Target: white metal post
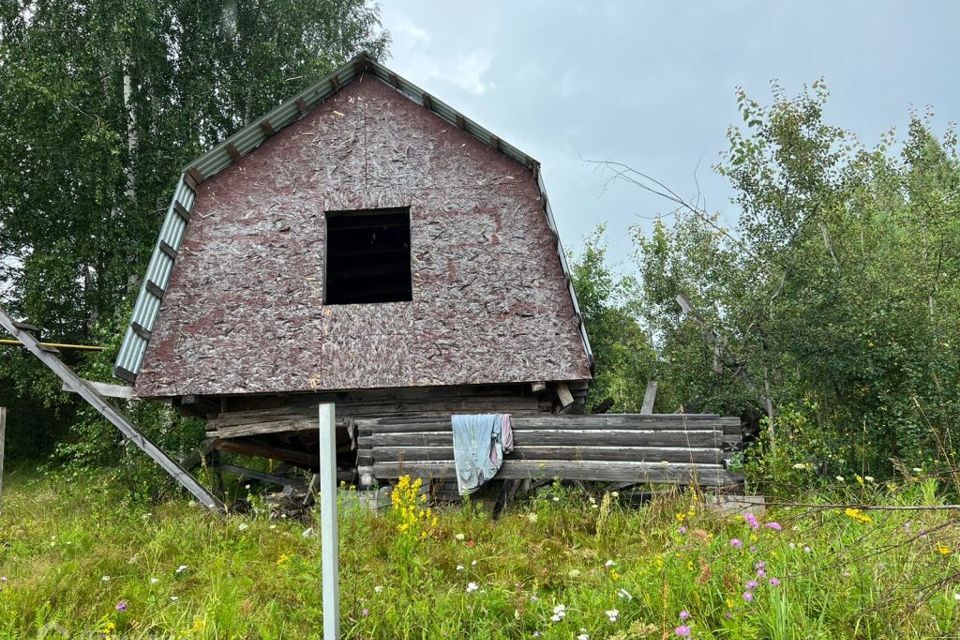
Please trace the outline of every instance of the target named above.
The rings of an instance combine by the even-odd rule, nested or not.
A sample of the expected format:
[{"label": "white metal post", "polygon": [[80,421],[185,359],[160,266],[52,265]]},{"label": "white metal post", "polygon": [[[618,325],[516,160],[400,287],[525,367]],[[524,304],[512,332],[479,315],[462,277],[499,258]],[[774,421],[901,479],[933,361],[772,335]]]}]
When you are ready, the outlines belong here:
[{"label": "white metal post", "polygon": [[335,404],[319,404],[319,427],[321,531],[323,634],[324,640],[340,640],[339,618],[339,556],[338,541],[337,488],[335,413]]}]

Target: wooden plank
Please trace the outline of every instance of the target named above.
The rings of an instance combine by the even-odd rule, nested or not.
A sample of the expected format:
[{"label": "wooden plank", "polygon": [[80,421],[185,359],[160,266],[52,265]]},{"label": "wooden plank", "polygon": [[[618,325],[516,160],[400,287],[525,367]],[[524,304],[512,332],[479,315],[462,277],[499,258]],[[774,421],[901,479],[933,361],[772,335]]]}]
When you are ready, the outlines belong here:
[{"label": "wooden plank", "polygon": [[233,162],[235,162],[241,158],[241,154],[236,146],[231,142],[226,145],[226,149]]},{"label": "wooden plank", "polygon": [[162,299],[165,294],[165,290],[151,280],[147,280],[145,284],[146,290],[157,298]]},{"label": "wooden plank", "polygon": [[138,323],[133,320],[130,324],[131,329],[138,335],[145,340],[150,340],[153,332],[147,329]]},{"label": "wooden plank", "polygon": [[[598,430],[621,429],[696,431],[725,431],[727,422],[716,417],[701,419],[695,419],[679,414],[674,414],[643,416],[636,414],[551,415],[546,413],[536,415],[512,416],[511,421],[515,429],[549,428],[555,429]],[[395,418],[373,419],[358,417],[354,420],[361,435],[370,435],[376,433],[396,433],[422,431],[436,431],[451,429],[449,416],[424,416],[415,418]]]},{"label": "wooden plank", "polygon": [[654,405],[657,392],[657,381],[649,381],[646,388],[642,405],[640,412],[641,414],[648,415],[653,414]]},{"label": "wooden plank", "polygon": [[564,382],[559,382],[557,385],[557,393],[561,406],[565,408],[574,403],[574,399],[567,384]]},{"label": "wooden plank", "polygon": [[173,207],[175,213],[185,222],[189,223],[190,219],[190,213],[179,201],[175,201]]},{"label": "wooden plank", "polygon": [[122,367],[116,366],[118,367],[114,367],[114,376],[118,378],[126,381],[133,385],[136,381],[136,374]]},{"label": "wooden plank", "polygon": [[[723,454],[719,449],[707,447],[689,447],[597,446],[546,446],[529,445],[517,447],[507,458],[513,460],[589,460],[633,462],[678,462],[712,464],[720,464]],[[398,462],[407,460],[428,461],[454,461],[453,448],[445,446],[389,446],[372,448],[372,458],[373,462]],[[370,459],[365,457],[365,462]]]},{"label": "wooden plank", "polygon": [[110,404],[94,389],[55,356],[45,352],[32,334],[16,328],[13,319],[0,307],[0,325],[24,344],[27,349],[81,396],[89,404],[118,429],[126,438],[143,451],[202,504],[212,510],[225,511],[225,506],[185,470],[142,433]]},{"label": "wooden plank", "polygon": [[[697,484],[705,486],[727,486],[741,482],[742,478],[715,465],[673,464],[634,462],[568,461],[561,460],[544,461],[505,460],[496,478],[505,480],[520,479],[544,479],[561,478],[569,480],[647,483],[664,483]],[[403,463],[374,463],[374,474],[379,479],[395,478],[405,475],[427,479],[447,479],[456,478],[454,462],[438,462],[420,461]]]},{"label": "wooden plank", "polygon": [[[132,386],[111,384],[93,381],[84,379],[84,382],[98,392],[101,396],[125,399],[132,399],[136,397]],[[64,381],[62,385],[62,391],[76,394],[76,390],[71,387]]]},{"label": "wooden plank", "polygon": [[173,248],[170,244],[163,240],[159,240],[159,247],[160,251],[166,255],[172,260],[176,260],[177,254],[177,250]]},{"label": "wooden plank", "polygon": [[262,120],[259,124],[260,128],[264,134],[264,135],[268,137],[274,135],[275,131],[271,123],[267,120]]},{"label": "wooden plank", "polygon": [[[514,429],[514,441],[517,448],[525,445],[588,446],[699,447],[719,447],[723,437],[721,431],[695,431],[611,430],[605,431],[530,429]],[[453,446],[452,431],[431,432],[361,435],[359,441],[361,446],[381,447],[404,446]]]}]

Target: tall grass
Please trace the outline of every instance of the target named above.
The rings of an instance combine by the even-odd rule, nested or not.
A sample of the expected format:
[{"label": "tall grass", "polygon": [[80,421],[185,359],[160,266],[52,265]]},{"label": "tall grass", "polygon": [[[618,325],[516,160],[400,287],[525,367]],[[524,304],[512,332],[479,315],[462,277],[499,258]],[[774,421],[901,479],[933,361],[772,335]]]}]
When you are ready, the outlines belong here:
[{"label": "tall grass", "polygon": [[[960,624],[958,533],[951,512],[856,511],[830,508],[780,508],[761,515],[754,529],[749,519],[720,515],[691,492],[662,497],[640,508],[624,505],[624,495],[584,493],[553,485],[495,519],[476,503],[423,515],[414,491],[381,516],[352,509],[341,517],[341,582],[344,637],[353,639],[444,638],[496,639],[540,637],[550,639],[599,638],[742,638],[799,639],[956,637]],[[92,478],[13,478],[5,491],[0,538],[0,638],[32,638],[54,622],[76,637],[175,638],[320,638],[319,541],[309,524],[256,516],[217,517],[181,500],[151,506],[128,501],[114,484]],[[864,486],[805,498],[809,503],[850,499],[895,505],[937,503],[932,481],[910,481],[899,487]]]}]

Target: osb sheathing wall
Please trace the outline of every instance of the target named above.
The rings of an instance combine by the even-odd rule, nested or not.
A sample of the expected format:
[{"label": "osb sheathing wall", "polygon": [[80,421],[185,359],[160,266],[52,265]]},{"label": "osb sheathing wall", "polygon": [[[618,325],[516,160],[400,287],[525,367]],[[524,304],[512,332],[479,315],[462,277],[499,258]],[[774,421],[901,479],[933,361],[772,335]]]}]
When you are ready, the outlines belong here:
[{"label": "osb sheathing wall", "polygon": [[[135,389],[139,397],[251,393],[589,379],[589,365],[535,179],[530,170],[461,131],[367,74],[221,173],[202,183]],[[323,306],[325,210],[410,207],[413,302]]]}]

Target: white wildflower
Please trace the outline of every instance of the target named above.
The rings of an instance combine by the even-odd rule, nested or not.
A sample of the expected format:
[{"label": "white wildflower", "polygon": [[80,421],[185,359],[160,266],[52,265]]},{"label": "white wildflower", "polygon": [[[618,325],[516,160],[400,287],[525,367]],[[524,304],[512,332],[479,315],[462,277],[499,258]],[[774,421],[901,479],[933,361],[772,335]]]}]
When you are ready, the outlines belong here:
[{"label": "white wildflower", "polygon": [[808,554],[812,552],[812,551],[811,547],[807,546],[804,546],[803,551]]},{"label": "white wildflower", "polygon": [[610,622],[617,622],[619,615],[619,611],[615,609],[605,611],[605,614]]},{"label": "white wildflower", "polygon": [[238,529],[241,531],[243,531],[249,528],[249,525],[246,523],[241,523],[238,525]]},{"label": "white wildflower", "polygon": [[478,590],[479,586],[474,582],[469,582],[466,587],[466,589],[467,593],[471,593]]},{"label": "white wildflower", "polygon": [[923,472],[922,468],[916,467],[912,468],[912,470],[914,473],[919,474]]},{"label": "white wildflower", "polygon": [[160,580],[159,579],[155,577],[151,577],[149,580],[149,583],[153,585],[159,583]]},{"label": "white wildflower", "polygon": [[111,580],[111,577],[108,575],[103,575],[101,578],[102,581],[106,582]]},{"label": "white wildflower", "polygon": [[839,482],[845,482],[845,478],[842,476],[838,475],[835,479]]},{"label": "white wildflower", "polygon": [[867,475],[869,476],[864,476],[864,480],[867,482],[872,483],[875,481],[874,477]]},{"label": "white wildflower", "polygon": [[536,513],[528,513],[526,517],[530,523],[536,523],[538,519],[538,514]]},{"label": "white wildflower", "polygon": [[605,562],[605,567],[609,568],[614,567],[615,567],[617,563],[614,560],[610,559]]},{"label": "white wildflower", "polygon": [[455,535],[455,539],[458,541],[463,541],[465,540],[465,536],[463,533],[459,533]]},{"label": "white wildflower", "polygon": [[582,633],[577,636],[577,640],[589,640],[589,635],[585,633]]},{"label": "white wildflower", "polygon": [[311,526],[302,532],[302,537],[306,538],[310,537],[314,535],[314,530]]},{"label": "white wildflower", "polygon": [[960,602],[960,592],[956,593],[954,593],[953,597],[955,601],[956,601]]},{"label": "white wildflower", "polygon": [[793,465],[793,468],[799,470],[804,470],[808,469],[808,463],[797,463]]},{"label": "white wildflower", "polygon": [[477,564],[477,560],[473,560],[471,563],[471,566],[476,566]]},{"label": "white wildflower", "polygon": [[170,601],[172,602],[176,602],[179,600],[178,596],[170,596]]},{"label": "white wildflower", "polygon": [[553,614],[550,619],[555,623],[563,620],[566,614],[566,607],[563,603],[558,605],[553,608]]},{"label": "white wildflower", "polygon": [[560,500],[561,499],[557,496],[553,496],[552,500],[555,502],[559,502]]},{"label": "white wildflower", "polygon": [[458,564],[456,567],[456,571],[462,571],[466,568],[461,564]]},{"label": "white wildflower", "polygon": [[627,600],[632,600],[633,596],[629,592],[622,588],[617,590],[617,595],[620,599]]},{"label": "white wildflower", "polygon": [[184,564],[179,566],[178,567],[175,571],[176,574],[181,574],[187,570],[188,566]]},{"label": "white wildflower", "polygon": [[382,593],[384,589],[384,587],[380,585],[378,585],[374,587],[375,594],[376,593]]},{"label": "white wildflower", "polygon": [[580,577],[581,573],[581,571],[577,569],[571,569],[568,573],[568,577],[572,578],[573,579]]}]

